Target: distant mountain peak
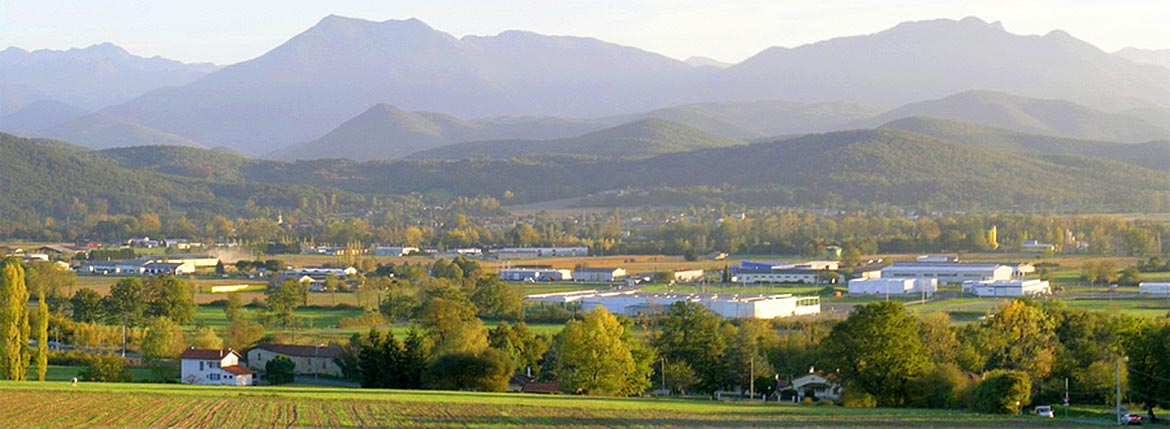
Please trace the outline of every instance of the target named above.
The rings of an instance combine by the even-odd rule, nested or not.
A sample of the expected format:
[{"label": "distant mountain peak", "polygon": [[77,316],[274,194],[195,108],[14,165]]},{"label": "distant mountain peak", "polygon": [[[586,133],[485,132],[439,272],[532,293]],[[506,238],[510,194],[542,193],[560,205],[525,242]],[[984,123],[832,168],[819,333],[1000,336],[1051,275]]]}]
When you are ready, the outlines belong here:
[{"label": "distant mountain peak", "polygon": [[716,60],[712,58],[700,56],[692,56],[682,61],[692,66],[699,67],[710,67],[725,68],[731,66],[732,64]]}]

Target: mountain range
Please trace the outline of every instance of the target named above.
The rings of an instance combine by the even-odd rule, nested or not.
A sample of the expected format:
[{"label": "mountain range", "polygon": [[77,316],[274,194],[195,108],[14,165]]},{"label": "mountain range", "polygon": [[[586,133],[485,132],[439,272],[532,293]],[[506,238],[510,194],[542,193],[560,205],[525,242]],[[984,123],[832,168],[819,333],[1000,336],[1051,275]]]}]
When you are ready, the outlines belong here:
[{"label": "mountain range", "polygon": [[216,71],[219,67],[206,63],[188,64],[159,57],[147,58],[136,56],[111,43],[102,43],[83,48],[59,51],[51,50],[27,51],[13,46],[0,52],[0,99],[15,98],[22,101],[0,104],[0,115],[10,115],[38,101],[50,100],[84,110],[90,111],[125,102],[161,87],[184,85]]},{"label": "mountain range", "polygon": [[[567,138],[648,117],[642,113],[661,109],[695,118],[656,116],[740,140],[877,125],[897,118],[885,116],[862,122],[886,109],[977,90],[1003,92],[1026,98],[1067,100],[1104,114],[1140,115],[1144,123],[1163,120],[1170,105],[1170,68],[1138,63],[1103,51],[1058,30],[1042,36],[1022,36],[976,18],[908,22],[878,33],[833,39],[792,48],[772,47],[743,62],[725,67],[702,60],[680,61],[646,51],[592,39],[510,31],[493,36],[452,37],[417,20],[375,22],[332,15],[258,58],[217,69],[209,65],[189,82],[158,84],[147,93],[97,111],[101,118],[39,130],[37,135],[54,135],[96,147],[185,142],[210,147],[226,147],[251,155],[351,157],[357,159],[395,158],[438,145],[478,140]],[[1020,108],[988,125],[1064,137],[1137,142],[1157,135],[1166,123],[1124,125],[1124,117],[1085,126],[1102,132],[1096,135],[1067,124],[1033,124],[1044,115]],[[798,117],[774,114],[769,121],[751,116],[767,108],[729,114],[712,106],[739,106],[760,100],[783,100],[791,106],[848,106],[832,115]],[[418,119],[394,118],[406,114],[374,111],[380,103],[421,116],[443,128],[443,133],[416,129],[399,138],[394,134],[380,135],[376,119],[421,124]],[[35,101],[39,90],[25,82],[1,82],[14,99]],[[504,116],[523,127],[567,123],[561,131],[500,132]],[[114,135],[85,131],[85,127],[110,129],[111,119],[137,131]],[[58,100],[87,110],[97,104]],[[1064,112],[1061,120],[1076,121],[1076,112]],[[482,130],[465,137],[454,129]],[[917,110],[901,112],[915,116],[934,113]],[[679,106],[707,106],[696,113]],[[421,112],[448,115],[448,120],[429,116]]]}]

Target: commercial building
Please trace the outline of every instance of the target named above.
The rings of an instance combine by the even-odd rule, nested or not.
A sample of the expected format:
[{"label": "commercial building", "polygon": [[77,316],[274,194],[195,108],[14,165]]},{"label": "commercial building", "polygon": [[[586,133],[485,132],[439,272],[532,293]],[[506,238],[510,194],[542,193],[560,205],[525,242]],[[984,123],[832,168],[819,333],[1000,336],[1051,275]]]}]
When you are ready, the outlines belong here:
[{"label": "commercial building", "polygon": [[816,284],[819,275],[824,271],[806,269],[790,269],[774,270],[744,269],[742,268],[738,270],[733,270],[732,279],[732,283],[744,283],[748,284],[757,283],[783,283]]},{"label": "commercial building", "polygon": [[376,247],[374,250],[374,256],[390,256],[399,257],[420,251],[417,247]]},{"label": "commercial building", "polygon": [[997,264],[930,263],[914,262],[916,263],[896,263],[883,269],[881,278],[890,278],[937,279],[938,284],[961,284],[965,282],[994,280],[995,281],[1011,279],[1014,271],[1013,267]]},{"label": "commercial building", "polygon": [[[784,317],[820,314],[819,296],[800,297],[789,294],[759,295],[744,296],[736,295],[692,294],[645,294],[634,291],[621,292],[594,293],[575,296],[573,300],[580,303],[582,311],[588,311],[600,306],[613,313],[634,316],[661,312],[676,302],[694,302],[704,305],[724,318],[747,318],[768,319]],[[535,302],[548,302],[547,299]]]},{"label": "commercial building", "polygon": [[963,284],[963,289],[964,293],[968,293],[980,297],[1015,297],[1045,295],[1051,294],[1051,289],[1048,281],[1040,280],[986,280],[984,281],[971,281]]},{"label": "commercial building", "polygon": [[564,281],[573,279],[572,271],[565,269],[557,269],[550,267],[513,267],[511,268],[501,268],[499,275],[500,280],[505,281]]},{"label": "commercial building", "polygon": [[866,295],[887,295],[920,294],[932,295],[937,292],[937,279],[891,278],[879,278],[873,279],[859,278],[850,280],[848,284],[849,294]]},{"label": "commercial building", "polygon": [[626,270],[619,268],[590,268],[587,267],[575,269],[572,274],[572,280],[580,282],[613,282],[621,280],[627,276]]},{"label": "commercial building", "polygon": [[672,276],[672,280],[676,282],[697,282],[703,280],[705,273],[705,271],[701,269],[678,269],[673,271]]},{"label": "commercial building", "polygon": [[578,246],[573,247],[535,247],[513,248],[502,248],[491,252],[499,259],[530,259],[550,257],[568,257],[589,256],[589,251],[588,247]]},{"label": "commercial building", "polygon": [[1170,282],[1141,282],[1139,285],[1139,294],[1153,296],[1166,297],[1170,297]]}]

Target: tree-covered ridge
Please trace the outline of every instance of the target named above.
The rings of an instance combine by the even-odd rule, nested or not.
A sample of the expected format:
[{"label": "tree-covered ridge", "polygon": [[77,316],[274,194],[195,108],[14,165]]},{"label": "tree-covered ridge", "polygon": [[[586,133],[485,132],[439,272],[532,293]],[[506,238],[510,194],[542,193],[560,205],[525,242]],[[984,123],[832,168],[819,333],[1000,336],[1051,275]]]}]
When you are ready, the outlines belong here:
[{"label": "tree-covered ridge", "polygon": [[1170,141],[1155,141],[1144,143],[1118,143],[1101,141],[1081,140],[1035,134],[1030,134],[964,122],[928,117],[909,117],[886,123],[881,128],[898,130],[931,136],[954,142],[981,148],[1060,154],[1077,154],[1111,159],[1157,170],[1170,170]]},{"label": "tree-covered ridge", "polygon": [[21,225],[50,227],[60,222],[67,225],[81,221],[88,216],[188,213],[202,211],[227,215],[242,214],[251,207],[288,208],[299,207],[307,201],[331,200],[338,204],[350,207],[362,198],[353,194],[294,185],[257,183],[231,183],[181,177],[140,170],[125,168],[110,160],[84,152],[72,151],[58,147],[54,141],[21,138],[0,133],[0,188],[5,189],[0,204],[0,215],[6,226]]},{"label": "tree-covered ridge", "polygon": [[644,157],[667,153],[684,152],[707,148],[726,147],[744,145],[744,141],[714,134],[676,122],[655,118],[647,118],[610,128],[593,132],[576,137],[551,140],[523,140],[483,141],[455,144],[412,154],[409,158],[420,159],[436,158],[443,159],[486,158],[495,159],[504,159],[537,155],[575,155],[614,158],[627,158]]}]

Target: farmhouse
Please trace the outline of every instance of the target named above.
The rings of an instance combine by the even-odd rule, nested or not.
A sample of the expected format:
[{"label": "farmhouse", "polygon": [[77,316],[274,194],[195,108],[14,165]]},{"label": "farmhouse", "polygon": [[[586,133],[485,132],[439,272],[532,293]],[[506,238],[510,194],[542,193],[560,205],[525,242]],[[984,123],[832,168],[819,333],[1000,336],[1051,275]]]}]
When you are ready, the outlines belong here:
[{"label": "farmhouse", "polygon": [[936,279],[939,284],[961,284],[968,281],[1007,280],[1012,279],[1013,267],[997,264],[931,263],[914,262],[916,263],[896,263],[883,269],[881,278],[912,278],[920,280],[931,279]]},{"label": "farmhouse", "polygon": [[1170,297],[1170,282],[1141,282],[1139,285],[1139,294],[1144,295],[1164,297]]},{"label": "farmhouse", "polygon": [[1042,280],[986,280],[984,281],[972,281],[963,283],[963,291],[981,297],[1016,297],[1027,296],[1046,295],[1051,293],[1049,282]]},{"label": "farmhouse", "polygon": [[248,366],[252,369],[258,371],[264,371],[265,367],[269,361],[279,356],[288,357],[295,365],[294,373],[299,374],[317,374],[338,377],[342,377],[342,370],[334,360],[345,352],[341,347],[335,346],[296,345],[278,344],[267,344],[255,347],[247,352]]},{"label": "farmhouse", "polygon": [[181,382],[185,384],[246,386],[253,384],[253,372],[239,364],[241,355],[230,349],[201,349],[189,348],[181,354]]},{"label": "farmhouse", "polygon": [[567,269],[557,269],[549,267],[514,267],[510,268],[503,268],[500,270],[499,277],[501,281],[564,281],[573,279],[573,275],[571,271]]},{"label": "farmhouse", "polygon": [[[769,319],[773,318],[816,314],[820,313],[819,297],[799,297],[788,294],[760,295],[742,296],[736,295],[694,294],[643,294],[632,290],[623,292],[587,293],[565,294],[566,302],[573,301],[580,302],[582,311],[588,311],[600,306],[615,314],[623,314],[629,316],[660,312],[675,302],[694,302],[704,305],[724,318],[746,318]],[[551,293],[537,298],[529,297],[529,301],[551,302]]]},{"label": "farmhouse", "polygon": [[621,268],[590,268],[584,267],[575,269],[572,274],[572,280],[580,282],[612,282],[620,280],[626,277],[627,271]]},{"label": "farmhouse", "polygon": [[837,401],[841,399],[843,392],[841,385],[830,379],[835,377],[821,375],[816,373],[811,373],[792,380],[792,388],[796,390],[796,401],[803,401],[806,396],[815,400],[826,399]]}]

